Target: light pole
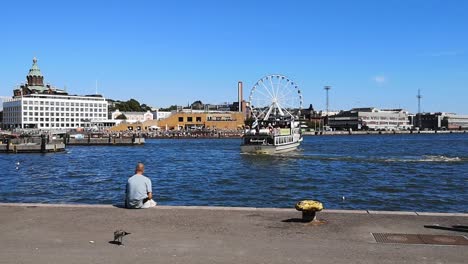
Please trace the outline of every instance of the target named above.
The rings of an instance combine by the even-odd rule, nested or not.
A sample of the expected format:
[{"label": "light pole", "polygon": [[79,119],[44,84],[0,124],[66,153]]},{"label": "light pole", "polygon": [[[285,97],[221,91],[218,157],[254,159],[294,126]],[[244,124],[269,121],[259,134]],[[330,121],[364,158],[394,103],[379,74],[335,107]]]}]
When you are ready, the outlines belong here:
[{"label": "light pole", "polygon": [[328,116],[329,112],[329,91],[331,88],[331,86],[325,86],[324,89],[326,92],[326,116]]},{"label": "light pole", "polygon": [[[324,89],[326,92],[326,114],[325,119],[326,117],[326,123],[328,127],[328,123],[329,109],[329,91],[331,88],[331,86],[325,86]],[[322,127],[322,132],[323,130],[323,125]],[[324,123],[325,125],[325,122]]]},{"label": "light pole", "polygon": [[418,89],[417,100],[418,98],[418,128],[421,129],[421,102],[422,96],[420,92],[420,89]]}]

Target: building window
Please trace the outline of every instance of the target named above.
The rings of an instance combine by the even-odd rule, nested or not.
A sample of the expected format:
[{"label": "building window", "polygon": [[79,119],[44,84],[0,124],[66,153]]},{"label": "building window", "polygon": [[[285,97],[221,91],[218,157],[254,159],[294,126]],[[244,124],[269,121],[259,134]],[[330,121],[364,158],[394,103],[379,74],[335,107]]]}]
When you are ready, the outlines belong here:
[{"label": "building window", "polygon": [[178,120],[179,122],[183,122],[183,117],[179,117]]},{"label": "building window", "polygon": [[196,122],[201,122],[202,121],[201,117],[196,117]]},{"label": "building window", "polygon": [[193,122],[193,118],[191,117],[187,117],[187,122]]}]

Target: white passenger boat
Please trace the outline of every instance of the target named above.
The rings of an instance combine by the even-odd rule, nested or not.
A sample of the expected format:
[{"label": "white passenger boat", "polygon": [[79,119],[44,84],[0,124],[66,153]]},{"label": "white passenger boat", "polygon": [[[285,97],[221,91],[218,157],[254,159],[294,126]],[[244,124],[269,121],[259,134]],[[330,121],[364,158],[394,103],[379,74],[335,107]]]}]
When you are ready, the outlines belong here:
[{"label": "white passenger boat", "polygon": [[252,89],[249,98],[249,107],[254,121],[251,127],[247,128],[242,139],[241,150],[242,153],[264,154],[273,154],[286,152],[295,150],[300,146],[302,139],[300,124],[297,120],[302,107],[302,96],[301,92],[296,84],[288,78],[282,75],[270,75],[264,77],[257,82]]},{"label": "white passenger boat", "polygon": [[302,136],[300,132],[300,128],[295,125],[299,122],[293,122],[289,128],[284,128],[269,130],[271,129],[250,130],[246,131],[243,137],[243,141],[241,147],[241,153],[267,154],[273,154],[286,152],[290,151],[295,150],[299,147],[302,140]]}]

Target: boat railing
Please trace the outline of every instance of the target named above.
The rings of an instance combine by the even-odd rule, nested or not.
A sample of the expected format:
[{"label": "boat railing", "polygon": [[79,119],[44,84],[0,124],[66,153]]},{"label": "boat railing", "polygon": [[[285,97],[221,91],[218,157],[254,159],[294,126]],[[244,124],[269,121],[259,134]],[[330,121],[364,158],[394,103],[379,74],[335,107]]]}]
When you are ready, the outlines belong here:
[{"label": "boat railing", "polygon": [[288,135],[284,136],[275,136],[274,141],[275,139],[275,145],[280,145],[292,143],[294,139],[293,136],[294,135]]}]

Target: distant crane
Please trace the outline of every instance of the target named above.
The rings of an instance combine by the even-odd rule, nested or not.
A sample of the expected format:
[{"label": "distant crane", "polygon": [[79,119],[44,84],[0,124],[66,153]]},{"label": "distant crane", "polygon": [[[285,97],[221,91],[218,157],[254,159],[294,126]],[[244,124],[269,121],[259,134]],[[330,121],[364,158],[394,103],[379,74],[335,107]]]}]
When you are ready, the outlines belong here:
[{"label": "distant crane", "polygon": [[420,129],[422,125],[421,122],[421,100],[423,96],[421,95],[420,90],[421,89],[418,89],[418,93],[416,97],[417,97],[418,101],[418,126]]}]

